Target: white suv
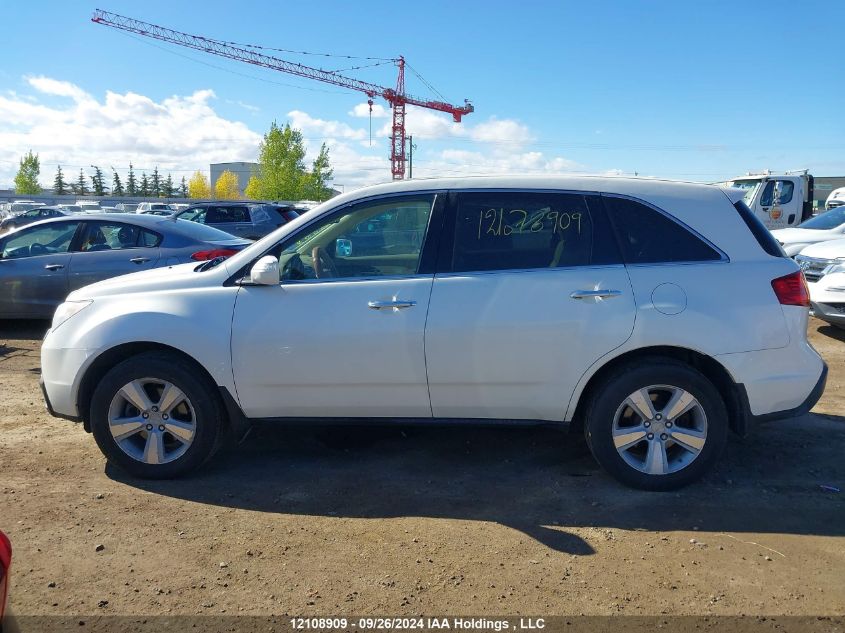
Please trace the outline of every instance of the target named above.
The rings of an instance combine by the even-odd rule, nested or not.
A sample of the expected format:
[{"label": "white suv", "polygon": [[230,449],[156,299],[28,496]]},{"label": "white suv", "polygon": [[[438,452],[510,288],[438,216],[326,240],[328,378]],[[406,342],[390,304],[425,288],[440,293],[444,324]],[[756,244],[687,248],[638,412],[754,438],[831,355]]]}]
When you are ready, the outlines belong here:
[{"label": "white suv", "polygon": [[584,432],[597,461],[622,483],[648,489],[672,489],[695,480],[715,464],[730,429],[742,434],[753,421],[801,415],[820,398],[828,370],[806,339],[809,297],[800,270],[742,202],[742,191],[711,186],[638,179],[546,177],[498,177],[398,182],[344,194],[291,222],[229,259],[149,271],[100,282],[72,293],[57,311],[42,348],[42,385],[51,413],[83,422],[110,461],[138,477],[169,478],[191,471],[210,458],[226,436],[241,433],[253,420],[300,420],[491,421],[557,423]]}]

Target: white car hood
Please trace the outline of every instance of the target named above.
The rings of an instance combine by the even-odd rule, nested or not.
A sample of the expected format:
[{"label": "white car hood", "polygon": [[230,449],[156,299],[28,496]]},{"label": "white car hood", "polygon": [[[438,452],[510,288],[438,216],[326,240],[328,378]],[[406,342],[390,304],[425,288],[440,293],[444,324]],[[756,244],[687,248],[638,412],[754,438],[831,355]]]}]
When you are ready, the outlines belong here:
[{"label": "white car hood", "polygon": [[112,296],[162,290],[177,290],[205,285],[209,283],[217,285],[221,283],[220,276],[221,271],[224,279],[227,275],[225,267],[221,265],[209,271],[203,272],[194,272],[202,262],[191,263],[157,268],[112,278],[89,285],[72,292],[68,297],[68,301],[95,299],[99,297]]},{"label": "white car hood", "polygon": [[780,242],[785,245],[793,243],[802,243],[809,244],[834,239],[841,238],[842,234],[827,230],[807,229],[791,227],[791,228],[780,229],[772,231],[772,235]]},{"label": "white car hood", "polygon": [[835,260],[841,258],[845,259],[845,239],[839,239],[829,240],[810,245],[802,250],[800,255],[819,259]]}]

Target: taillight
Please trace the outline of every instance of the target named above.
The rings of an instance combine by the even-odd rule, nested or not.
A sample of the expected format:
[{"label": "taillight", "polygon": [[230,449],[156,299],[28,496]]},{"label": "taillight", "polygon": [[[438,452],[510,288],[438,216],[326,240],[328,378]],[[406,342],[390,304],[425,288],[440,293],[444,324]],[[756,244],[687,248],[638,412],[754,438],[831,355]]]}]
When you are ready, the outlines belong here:
[{"label": "taillight", "polygon": [[191,255],[191,259],[198,261],[206,261],[214,259],[218,257],[228,257],[236,254],[239,250],[229,249],[211,249],[213,250],[208,250],[196,252]]},{"label": "taillight", "polygon": [[8,570],[10,566],[12,553],[10,540],[0,531],[0,629],[2,629],[2,622],[6,601],[8,585]]},{"label": "taillight", "polygon": [[800,270],[788,275],[774,279],[771,283],[773,289],[779,301],[783,305],[792,305],[806,307],[810,307],[810,302],[809,291],[803,274]]}]

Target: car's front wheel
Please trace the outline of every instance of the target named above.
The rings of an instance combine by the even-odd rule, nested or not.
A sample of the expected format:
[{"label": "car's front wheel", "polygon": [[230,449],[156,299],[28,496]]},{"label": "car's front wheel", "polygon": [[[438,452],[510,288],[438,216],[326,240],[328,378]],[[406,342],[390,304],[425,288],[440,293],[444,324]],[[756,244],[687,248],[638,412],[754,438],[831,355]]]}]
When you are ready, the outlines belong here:
[{"label": "car's front wheel", "polygon": [[624,367],[610,375],[593,391],[587,410],[585,430],[590,447],[596,459],[610,474],[623,483],[632,487],[650,490],[671,490],[690,484],[712,468],[726,444],[728,424],[727,412],[720,394],[705,376],[689,365],[670,359],[648,359]]},{"label": "car's front wheel", "polygon": [[109,461],[134,476],[155,479],[173,478],[192,471],[204,463],[215,452],[223,426],[222,409],[213,385],[188,361],[174,354],[151,352],[137,355],[120,363],[110,370],[99,383],[92,397],[90,413],[91,428],[97,444]]}]

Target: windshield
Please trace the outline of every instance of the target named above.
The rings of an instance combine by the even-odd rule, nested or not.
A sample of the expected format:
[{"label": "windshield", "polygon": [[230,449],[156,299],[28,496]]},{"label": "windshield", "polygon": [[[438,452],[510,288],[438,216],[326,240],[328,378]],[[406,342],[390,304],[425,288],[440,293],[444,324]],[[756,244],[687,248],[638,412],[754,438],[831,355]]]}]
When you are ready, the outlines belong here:
[{"label": "windshield", "polygon": [[796,228],[823,230],[833,229],[845,224],[845,207],[837,207],[805,221]]},{"label": "windshield", "polygon": [[740,180],[730,181],[728,184],[733,187],[744,190],[745,192],[743,200],[747,205],[751,205],[757,188],[763,180],[761,179],[747,179],[745,180]]}]

